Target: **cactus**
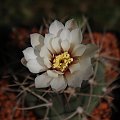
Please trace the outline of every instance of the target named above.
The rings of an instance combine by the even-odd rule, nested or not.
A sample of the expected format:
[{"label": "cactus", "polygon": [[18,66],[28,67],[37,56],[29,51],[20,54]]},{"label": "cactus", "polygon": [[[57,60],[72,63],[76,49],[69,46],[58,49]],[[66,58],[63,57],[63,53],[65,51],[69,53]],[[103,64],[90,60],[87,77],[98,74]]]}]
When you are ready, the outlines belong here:
[{"label": "cactus", "polygon": [[[99,62],[95,64],[97,64],[95,79],[91,79],[91,82],[85,81],[83,83],[81,88],[73,89],[75,88],[69,88],[62,93],[55,93],[51,90],[43,90],[32,88],[30,89],[25,97],[25,103],[27,104],[28,108],[33,109],[33,110],[37,116],[41,119],[43,118],[45,119],[49,118],[51,120],[77,120],[78,118],[81,120],[82,120],[84,116],[90,116],[92,111],[93,111],[96,106],[100,101],[101,98],[104,97],[102,88],[104,87],[105,81],[104,65],[99,61],[96,62]],[[40,96],[42,97],[46,100],[50,102],[46,103],[45,102],[45,101],[40,98],[39,97]],[[35,107],[35,109],[31,108],[34,107]],[[81,113],[80,111],[81,109]]]},{"label": "cactus", "polygon": [[[25,101],[29,107],[35,107],[34,111],[37,116],[41,119],[44,118],[44,119],[57,120],[67,120],[72,119],[70,120],[75,120],[79,118],[81,120],[86,116],[89,116],[96,106],[100,100],[101,97],[104,97],[102,96],[103,92],[102,89],[105,81],[105,77],[104,66],[100,61],[96,59],[93,64],[94,64],[94,70],[95,72],[92,78],[88,81],[83,81],[81,88],[70,88],[70,87],[61,93],[56,93],[50,89],[46,90],[37,89],[33,88],[29,89],[28,93],[25,97]],[[78,21],[78,23],[79,23],[81,24],[82,23]],[[98,85],[101,84],[103,85]]]},{"label": "cactus", "polygon": [[[34,86],[34,75],[31,75],[33,74],[22,72],[24,73],[19,73],[19,75],[12,74],[12,76],[14,79],[14,83],[18,86],[20,91],[18,95],[17,96],[18,99],[21,99],[24,94],[24,102],[23,107],[15,108],[17,109],[25,111],[30,110],[32,110],[35,114],[37,116],[38,120],[87,120],[87,117],[91,117],[95,118],[91,114],[95,108],[99,103],[101,99],[102,98],[109,99],[109,98],[103,89],[104,88],[106,87],[105,76],[105,70],[104,61],[101,60],[99,56],[95,56],[92,60],[93,65],[94,69],[94,75],[87,81],[83,81],[81,87],[82,88],[75,88],[69,87],[61,92],[57,92],[53,91],[50,87],[41,89],[36,89]],[[82,27],[85,27],[85,25],[87,26],[89,34],[90,33],[91,35],[91,33],[87,20],[84,19],[83,23],[79,22],[79,21],[77,22],[83,25]],[[19,76],[18,78],[15,76]]]}]

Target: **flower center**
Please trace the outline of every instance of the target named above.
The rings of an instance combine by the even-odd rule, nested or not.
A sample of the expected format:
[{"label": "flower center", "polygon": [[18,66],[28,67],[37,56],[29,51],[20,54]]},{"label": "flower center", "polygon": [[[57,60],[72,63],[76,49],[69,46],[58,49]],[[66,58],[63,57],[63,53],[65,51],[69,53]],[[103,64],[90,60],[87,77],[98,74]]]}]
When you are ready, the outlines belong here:
[{"label": "flower center", "polygon": [[53,68],[61,71],[62,72],[64,72],[68,67],[71,63],[72,61],[73,63],[73,58],[71,58],[69,53],[67,52],[65,52],[56,56],[55,57],[53,60],[53,67],[52,65]]}]

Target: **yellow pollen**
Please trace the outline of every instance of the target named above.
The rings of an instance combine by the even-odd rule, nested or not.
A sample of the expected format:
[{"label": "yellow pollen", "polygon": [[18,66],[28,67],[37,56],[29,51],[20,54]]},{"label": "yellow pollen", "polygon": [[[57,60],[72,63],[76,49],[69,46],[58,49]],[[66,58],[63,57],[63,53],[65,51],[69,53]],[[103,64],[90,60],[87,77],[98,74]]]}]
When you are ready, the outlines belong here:
[{"label": "yellow pollen", "polygon": [[52,66],[53,68],[61,71],[62,72],[64,72],[68,67],[71,63],[72,61],[73,63],[73,58],[71,58],[69,53],[67,52],[65,52],[61,54],[56,56],[55,57],[53,60],[53,65]]}]

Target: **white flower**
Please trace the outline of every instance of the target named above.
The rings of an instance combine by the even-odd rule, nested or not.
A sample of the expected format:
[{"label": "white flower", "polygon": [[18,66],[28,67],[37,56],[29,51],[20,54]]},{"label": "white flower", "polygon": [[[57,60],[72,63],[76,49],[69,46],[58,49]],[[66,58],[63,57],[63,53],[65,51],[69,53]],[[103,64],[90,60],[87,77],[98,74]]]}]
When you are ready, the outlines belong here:
[{"label": "white flower", "polygon": [[29,47],[24,50],[23,49],[24,59],[25,61],[22,60],[31,73],[39,73],[45,71],[42,75],[38,75],[35,79],[35,87],[38,88],[44,88],[50,86],[55,90],[58,91],[65,89],[67,85],[73,87],[80,87],[83,80],[88,80],[89,78],[93,73],[93,69],[91,63],[91,58],[95,53],[97,49],[98,48],[94,45],[90,44],[87,45],[81,44],[82,40],[82,35],[81,30],[78,26],[74,19],[71,19],[66,22],[65,26],[60,22],[56,20],[50,25],[48,34],[45,34],[45,37],[37,33],[32,34],[30,35],[32,47]]}]

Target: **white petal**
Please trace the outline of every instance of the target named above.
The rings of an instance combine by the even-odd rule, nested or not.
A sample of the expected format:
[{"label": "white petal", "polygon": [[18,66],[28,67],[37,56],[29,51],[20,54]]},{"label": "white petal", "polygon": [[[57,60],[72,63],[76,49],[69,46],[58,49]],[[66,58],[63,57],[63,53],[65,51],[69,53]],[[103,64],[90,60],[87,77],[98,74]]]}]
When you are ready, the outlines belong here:
[{"label": "white petal", "polygon": [[81,75],[80,75],[83,80],[88,80],[89,78],[93,73],[93,67],[91,63],[91,59],[90,58],[84,59],[81,58],[79,64],[80,62],[80,71]]},{"label": "white petal", "polygon": [[55,77],[54,78],[58,77],[58,73],[53,70],[47,70],[47,74],[51,77]]},{"label": "white petal", "polygon": [[53,34],[53,35],[57,36],[58,32],[65,27],[64,26],[61,22],[60,22],[56,20],[52,23],[51,24],[49,28],[49,33]]},{"label": "white petal", "polygon": [[49,86],[50,85],[50,81],[53,79],[50,77],[45,73],[41,75],[40,75],[35,78],[35,87],[38,88],[44,88]]},{"label": "white petal", "polygon": [[31,59],[35,59],[37,57],[34,52],[34,49],[31,47],[29,47],[24,50],[23,51],[24,56],[26,60],[27,61]]},{"label": "white petal", "polygon": [[56,78],[53,79],[50,84],[53,90],[60,91],[60,90],[64,90],[65,89],[67,85],[63,76],[62,74],[60,77]]},{"label": "white petal", "polygon": [[80,28],[76,29],[73,29],[70,33],[70,42],[75,45],[76,45],[82,42],[82,33],[80,29]]},{"label": "white petal", "polygon": [[94,67],[90,66],[88,68],[87,67],[85,72],[86,76],[85,74],[83,79],[85,80],[89,80],[90,78],[93,74],[94,73],[93,68]]},{"label": "white petal", "polygon": [[41,34],[35,33],[30,35],[31,40],[31,44],[33,48],[41,44],[43,45],[44,38]]},{"label": "white petal", "polygon": [[70,30],[78,28],[78,26],[76,20],[72,19],[68,20],[65,24],[65,28],[70,29]]},{"label": "white petal", "polygon": [[54,38],[52,34],[45,34],[44,44],[46,45],[49,50],[53,53],[55,52],[53,48],[52,47],[51,43],[53,38]]},{"label": "white petal", "polygon": [[81,68],[81,70],[85,71],[85,69],[89,66],[91,66],[91,59],[89,58],[87,59],[80,59],[79,61]]},{"label": "white petal", "polygon": [[70,73],[65,75],[68,83],[68,86],[75,87],[81,87],[81,82],[82,84],[83,79],[81,79],[80,75],[80,71],[77,71],[72,74],[70,74]]},{"label": "white petal", "polygon": [[82,59],[80,62],[80,67],[79,71],[77,71],[72,74],[67,74],[65,75],[69,86],[76,87],[80,87],[83,80],[88,80],[93,73],[93,67],[92,67],[90,59]]},{"label": "white petal", "polygon": [[82,56],[86,49],[86,45],[80,44],[78,45],[76,45],[73,49],[72,53],[70,53],[74,56]]},{"label": "white petal", "polygon": [[60,39],[57,37],[53,39],[52,42],[52,48],[57,52],[55,53],[60,53],[61,50]]},{"label": "white petal", "polygon": [[41,58],[42,57],[46,57],[51,58],[51,54],[45,45],[43,46],[42,47],[40,53]]},{"label": "white petal", "polygon": [[70,47],[70,45],[69,41],[65,40],[61,42],[61,46],[64,51],[68,51]]},{"label": "white petal", "polygon": [[61,40],[68,40],[70,35],[70,31],[67,29],[63,29],[60,35]]},{"label": "white petal", "polygon": [[54,71],[59,75],[63,75],[65,73],[55,70]]},{"label": "white petal", "polygon": [[32,59],[28,61],[26,65],[30,71],[30,72],[35,73],[39,73],[40,71],[44,71],[44,68],[38,63],[36,59]]},{"label": "white petal", "polygon": [[36,59],[39,64],[44,67],[45,71],[46,70],[48,69],[44,63],[44,59],[39,56],[36,58]]},{"label": "white petal", "polygon": [[86,44],[86,49],[82,57],[84,58],[93,57],[97,51],[98,49],[98,47],[94,44],[88,44],[87,46]]},{"label": "white petal", "polygon": [[48,57],[45,57],[44,60],[44,64],[48,67],[46,68],[51,68],[51,66],[52,66],[50,61]]},{"label": "white petal", "polygon": [[71,73],[78,71],[80,68],[80,63],[75,63],[77,64],[73,64],[69,66],[69,69]]}]

